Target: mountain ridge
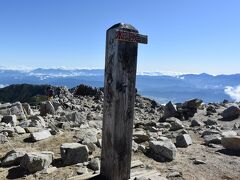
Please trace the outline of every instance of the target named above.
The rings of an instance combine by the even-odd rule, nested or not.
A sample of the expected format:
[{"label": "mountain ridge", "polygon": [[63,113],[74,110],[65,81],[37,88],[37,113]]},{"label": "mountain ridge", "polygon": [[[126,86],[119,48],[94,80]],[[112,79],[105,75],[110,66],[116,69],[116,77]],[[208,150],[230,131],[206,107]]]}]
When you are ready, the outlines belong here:
[{"label": "mountain ridge", "polygon": [[[202,99],[206,102],[220,102],[226,99],[230,101],[233,100],[237,100],[238,94],[237,89],[240,83],[240,74],[224,75],[213,75],[205,73],[195,74],[184,74],[174,73],[170,74],[158,72],[152,73],[138,73],[136,85],[139,93],[145,96],[150,97],[164,103],[168,101],[179,102],[194,98],[198,98]],[[0,67],[0,88],[12,84],[21,84],[25,83],[30,84],[48,84],[56,86],[67,86],[68,88],[72,88],[80,84],[84,84],[96,87],[103,87],[104,75],[104,69],[82,69],[52,68],[37,68],[29,70],[4,68],[5,67]]]}]

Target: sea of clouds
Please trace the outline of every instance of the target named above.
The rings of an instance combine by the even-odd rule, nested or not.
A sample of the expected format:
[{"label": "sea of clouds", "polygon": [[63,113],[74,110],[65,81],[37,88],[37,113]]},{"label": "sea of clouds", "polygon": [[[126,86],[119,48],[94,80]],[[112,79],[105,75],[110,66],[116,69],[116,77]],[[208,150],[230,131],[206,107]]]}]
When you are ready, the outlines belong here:
[{"label": "sea of clouds", "polygon": [[227,94],[234,100],[238,102],[240,102],[240,85],[236,87],[233,87],[229,86],[225,87],[225,90],[224,90],[226,94]]}]

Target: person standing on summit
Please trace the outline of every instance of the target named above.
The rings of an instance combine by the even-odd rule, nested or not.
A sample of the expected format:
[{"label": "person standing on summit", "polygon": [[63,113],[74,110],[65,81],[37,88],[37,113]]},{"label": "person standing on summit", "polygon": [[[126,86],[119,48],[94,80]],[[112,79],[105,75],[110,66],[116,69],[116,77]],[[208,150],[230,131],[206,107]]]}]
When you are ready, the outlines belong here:
[{"label": "person standing on summit", "polygon": [[52,100],[52,99],[54,95],[54,91],[52,87],[50,87],[52,86],[48,87],[47,92],[48,100]]}]

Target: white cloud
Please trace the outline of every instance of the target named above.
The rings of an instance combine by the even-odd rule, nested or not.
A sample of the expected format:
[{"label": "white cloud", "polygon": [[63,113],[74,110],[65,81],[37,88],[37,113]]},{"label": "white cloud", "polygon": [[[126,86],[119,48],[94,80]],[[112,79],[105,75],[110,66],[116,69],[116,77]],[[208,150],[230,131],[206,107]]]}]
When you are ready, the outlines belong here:
[{"label": "white cloud", "polygon": [[5,87],[9,85],[0,84],[0,88],[4,88]]},{"label": "white cloud", "polygon": [[238,102],[240,102],[240,85],[236,87],[226,86],[224,92],[229,95],[232,99]]}]

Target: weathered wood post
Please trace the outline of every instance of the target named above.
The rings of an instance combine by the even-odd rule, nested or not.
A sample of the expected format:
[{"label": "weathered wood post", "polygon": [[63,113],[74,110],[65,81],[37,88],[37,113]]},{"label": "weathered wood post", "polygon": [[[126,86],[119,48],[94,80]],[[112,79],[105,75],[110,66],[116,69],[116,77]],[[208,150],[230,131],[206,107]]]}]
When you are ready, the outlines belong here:
[{"label": "weathered wood post", "polygon": [[104,179],[111,180],[126,180],[130,178],[131,154],[134,111],[135,93],[136,70],[137,64],[137,55],[138,43],[147,43],[147,36],[138,34],[138,30],[133,27],[132,25],[119,23],[107,30],[106,45],[105,70],[104,93],[103,127],[102,136],[101,174]]}]

